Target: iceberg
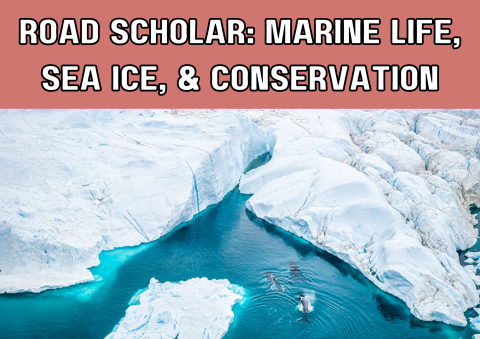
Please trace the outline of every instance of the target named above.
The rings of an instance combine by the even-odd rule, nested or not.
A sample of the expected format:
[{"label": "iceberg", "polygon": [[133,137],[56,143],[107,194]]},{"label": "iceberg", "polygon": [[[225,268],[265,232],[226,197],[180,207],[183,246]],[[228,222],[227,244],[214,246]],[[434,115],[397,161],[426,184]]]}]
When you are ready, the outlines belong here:
[{"label": "iceberg", "polygon": [[169,282],[159,283],[156,279],[152,278],[147,290],[138,295],[138,304],[128,307],[126,315],[106,339],[172,338],[184,339],[191,338],[206,338],[219,339],[225,335],[234,317],[232,306],[243,298],[241,295],[234,293],[228,280],[209,280],[205,278],[194,278],[178,284]]},{"label": "iceberg", "polygon": [[257,156],[267,152],[263,130],[240,113],[191,111],[185,113],[174,111],[134,110],[2,110],[0,117],[0,293],[39,292],[94,280],[89,268],[99,265],[99,252],[154,241],[213,204],[217,203],[237,185],[245,167]]},{"label": "iceberg", "polygon": [[478,205],[480,196],[479,147],[479,111],[457,111],[449,112],[410,110],[368,110],[291,110],[277,115],[276,119],[263,120],[260,113],[255,116],[267,130],[267,142],[272,158],[270,162],[246,174],[240,181],[240,192],[254,195],[246,203],[247,208],[259,217],[294,234],[331,253],[350,264],[381,289],[404,301],[415,317],[427,321],[437,321],[459,326],[467,326],[464,311],[479,304],[479,296],[476,287],[476,270],[466,270],[460,264],[457,251],[465,250],[475,244],[479,232],[473,227],[476,221],[467,209],[472,202]]}]

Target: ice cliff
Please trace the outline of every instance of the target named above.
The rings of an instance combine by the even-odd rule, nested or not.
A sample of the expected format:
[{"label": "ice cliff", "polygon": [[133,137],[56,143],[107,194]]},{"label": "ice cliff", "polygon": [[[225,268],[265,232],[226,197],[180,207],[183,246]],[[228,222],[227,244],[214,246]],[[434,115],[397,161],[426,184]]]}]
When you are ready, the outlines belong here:
[{"label": "ice cliff", "polygon": [[189,339],[205,338],[218,339],[224,336],[234,317],[232,308],[235,303],[242,299],[241,295],[234,293],[228,280],[209,280],[205,278],[195,278],[178,284],[167,282],[162,284],[152,277],[147,290],[140,295],[138,305],[132,305],[126,310],[126,315],[106,339],[168,338]]},{"label": "ice cliff", "polygon": [[[479,160],[480,114],[477,110],[444,112],[412,110],[335,111],[329,110],[298,110],[281,112],[276,119],[271,116],[266,138],[273,158],[269,163],[250,172],[243,177],[240,184],[241,193],[254,194],[247,202],[247,208],[261,218],[286,230],[337,256],[360,271],[377,286],[403,300],[415,316],[425,321],[438,321],[461,326],[468,324],[463,312],[479,303],[479,295],[471,275],[460,265],[457,251],[465,250],[475,244],[478,232],[473,226],[476,222],[469,212],[468,206],[473,203],[479,204],[480,192],[480,164]],[[261,112],[250,114],[267,128]]]},{"label": "ice cliff", "polygon": [[245,167],[257,156],[266,152],[264,132],[243,115],[224,112],[206,114],[190,112],[188,116],[180,116],[174,110],[165,113],[148,110],[51,110],[4,111],[0,112],[0,293],[35,292],[93,280],[93,276],[88,269],[99,264],[100,251],[152,241],[166,234],[179,224],[189,220],[197,213],[218,202],[237,185]]}]

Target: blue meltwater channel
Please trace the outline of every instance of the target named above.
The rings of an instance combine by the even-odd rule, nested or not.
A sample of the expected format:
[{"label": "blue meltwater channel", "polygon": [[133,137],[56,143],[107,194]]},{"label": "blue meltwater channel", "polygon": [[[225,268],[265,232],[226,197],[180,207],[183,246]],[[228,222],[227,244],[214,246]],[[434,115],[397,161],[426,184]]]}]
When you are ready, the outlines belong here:
[{"label": "blue meltwater channel", "polygon": [[[132,297],[147,286],[153,276],[161,282],[176,282],[196,277],[206,277],[210,279],[227,279],[233,284],[242,286],[246,291],[245,301],[234,306],[235,317],[225,337],[229,339],[249,338],[253,339],[268,338],[282,339],[309,338],[471,338],[473,331],[469,326],[463,328],[437,323],[420,321],[411,315],[407,307],[400,300],[381,291],[359,273],[348,265],[308,243],[256,217],[245,209],[245,202],[250,198],[234,189],[218,204],[209,208],[161,239],[149,244],[101,253],[101,265],[91,270],[97,279],[93,282],[37,294],[0,295],[0,339],[85,338],[101,339],[108,335],[125,314]],[[307,317],[310,322],[302,321],[302,313],[298,311],[299,296],[303,293],[310,297],[314,309]],[[267,272],[275,274],[280,282],[279,288],[272,286],[265,276]],[[290,272],[289,261],[294,261],[301,271],[297,278]],[[476,315],[475,311],[468,311],[468,316]],[[266,159],[259,159],[256,164],[260,164]]]}]

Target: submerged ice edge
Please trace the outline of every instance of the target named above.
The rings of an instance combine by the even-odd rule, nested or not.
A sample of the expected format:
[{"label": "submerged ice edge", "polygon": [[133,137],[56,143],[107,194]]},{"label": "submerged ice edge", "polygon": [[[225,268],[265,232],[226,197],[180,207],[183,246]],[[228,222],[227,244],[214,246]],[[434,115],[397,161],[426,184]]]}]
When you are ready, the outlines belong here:
[{"label": "submerged ice edge", "polygon": [[282,116],[281,120],[268,128],[267,139],[272,158],[269,163],[245,175],[240,182],[240,192],[254,194],[247,202],[247,208],[259,217],[292,233],[337,256],[360,271],[379,288],[396,296],[405,302],[415,316],[423,320],[438,321],[460,326],[468,324],[463,312],[479,303],[478,292],[470,274],[460,265],[457,251],[464,250],[475,244],[478,232],[473,226],[476,222],[468,210],[469,204],[478,203],[480,188],[479,135],[480,111],[443,113],[439,112],[376,110],[369,112],[354,110],[335,111],[329,110],[298,110]]},{"label": "submerged ice edge", "polygon": [[0,123],[3,134],[0,140],[0,264],[0,293],[37,292],[95,280],[89,268],[99,265],[99,252],[116,248],[133,246],[158,239],[209,206],[217,203],[237,185],[244,169],[257,156],[266,153],[264,132],[242,114],[227,113],[207,115],[201,114],[180,117],[150,110],[102,110],[40,111],[28,110],[24,111],[4,111],[0,117]]}]

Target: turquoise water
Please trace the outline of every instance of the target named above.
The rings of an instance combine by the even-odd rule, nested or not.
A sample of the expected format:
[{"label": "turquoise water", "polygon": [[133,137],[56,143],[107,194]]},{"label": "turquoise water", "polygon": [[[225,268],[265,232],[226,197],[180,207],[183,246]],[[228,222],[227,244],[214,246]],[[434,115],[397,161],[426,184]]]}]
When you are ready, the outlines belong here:
[{"label": "turquoise water", "polygon": [[[37,294],[0,295],[0,338],[20,339],[25,338],[104,338],[122,318],[136,292],[147,287],[150,278],[155,277],[161,282],[186,280],[193,277],[206,277],[210,279],[226,279],[243,287],[247,293],[245,302],[234,307],[235,318],[225,338],[277,338],[471,338],[473,330],[436,323],[422,322],[411,316],[406,306],[398,299],[382,292],[349,265],[303,241],[257,218],[245,209],[245,203],[249,196],[240,194],[236,188],[220,203],[211,207],[158,241],[133,248],[115,250],[101,254],[101,265],[91,270],[97,278],[95,282]],[[313,311],[306,317],[311,322],[299,321],[303,316],[297,309],[300,293],[306,293],[312,299]],[[267,271],[276,275],[281,283],[280,289],[272,288],[265,276]],[[289,272],[289,260],[294,261],[302,271],[298,279]]]}]

